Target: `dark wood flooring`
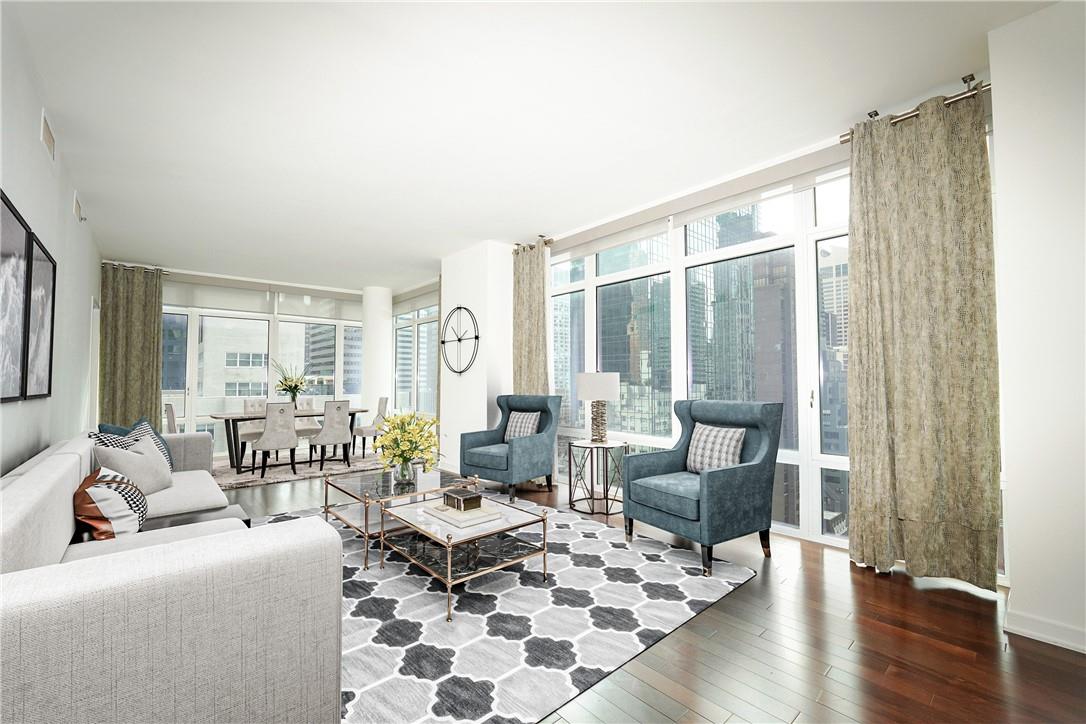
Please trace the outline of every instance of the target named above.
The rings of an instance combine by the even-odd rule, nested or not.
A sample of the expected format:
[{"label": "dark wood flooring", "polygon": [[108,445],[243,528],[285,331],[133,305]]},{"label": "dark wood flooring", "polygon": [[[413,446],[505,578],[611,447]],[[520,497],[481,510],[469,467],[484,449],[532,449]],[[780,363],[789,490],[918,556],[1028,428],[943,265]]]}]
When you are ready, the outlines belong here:
[{"label": "dark wood flooring", "polygon": [[[883,575],[851,565],[845,550],[773,535],[773,558],[764,558],[756,535],[716,546],[714,556],[751,567],[758,575],[556,712],[548,722],[762,722],[923,721],[927,722],[1086,721],[1086,656],[1002,632],[1005,592],[979,597],[955,582],[913,579],[902,573]],[[265,487],[298,486],[297,492],[264,491],[266,502],[282,496],[297,505],[312,492],[302,481]],[[553,493],[523,489],[521,495],[547,505],[565,507],[565,488],[557,487]],[[667,534],[639,527],[638,532],[681,544]],[[606,521],[621,526],[620,515]]]}]

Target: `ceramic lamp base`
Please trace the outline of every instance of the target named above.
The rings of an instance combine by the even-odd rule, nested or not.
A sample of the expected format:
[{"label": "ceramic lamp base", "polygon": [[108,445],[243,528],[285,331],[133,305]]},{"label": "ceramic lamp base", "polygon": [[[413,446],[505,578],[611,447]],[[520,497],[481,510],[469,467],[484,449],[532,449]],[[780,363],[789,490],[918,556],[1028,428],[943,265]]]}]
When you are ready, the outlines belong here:
[{"label": "ceramic lamp base", "polygon": [[606,401],[591,401],[591,442],[602,443],[607,442],[607,424]]}]

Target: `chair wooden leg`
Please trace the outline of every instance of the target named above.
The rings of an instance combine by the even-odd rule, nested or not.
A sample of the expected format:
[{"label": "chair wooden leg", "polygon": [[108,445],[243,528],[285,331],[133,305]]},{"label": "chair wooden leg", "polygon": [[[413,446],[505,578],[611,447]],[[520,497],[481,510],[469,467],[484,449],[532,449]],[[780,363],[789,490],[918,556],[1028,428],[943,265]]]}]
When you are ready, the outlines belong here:
[{"label": "chair wooden leg", "polygon": [[242,461],[244,460],[246,449],[247,443],[243,441],[240,446],[239,460]]},{"label": "chair wooden leg", "polygon": [[265,476],[267,464],[269,457],[269,452],[265,450],[266,451],[262,451],[261,458],[261,473],[260,477],[263,479]]},{"label": "chair wooden leg", "polygon": [[511,503],[515,502],[516,498],[516,484],[509,484],[509,502]]},{"label": "chair wooden leg", "polygon": [[325,445],[320,445],[320,462],[319,469],[322,473],[327,450]]},{"label": "chair wooden leg", "polygon": [[549,493],[553,490],[553,486],[552,475],[549,474],[545,476],[546,478],[547,489]]},{"label": "chair wooden leg", "polygon": [[759,532],[760,543],[765,557],[771,557],[771,552],[769,535],[770,531],[767,529]]},{"label": "chair wooden leg", "polygon": [[256,454],[257,452],[255,448],[251,452],[251,473],[255,472],[256,460]]},{"label": "chair wooden leg", "polygon": [[634,519],[629,517],[624,517],[625,538],[628,543],[632,541],[634,525]]},{"label": "chair wooden leg", "polygon": [[703,576],[712,576],[712,565],[713,559],[712,554],[713,546],[701,544],[701,548]]},{"label": "chair wooden leg", "polygon": [[310,468],[312,466],[315,447],[314,445],[309,445],[309,455],[308,464]]},{"label": "chair wooden leg", "polygon": [[352,455],[357,453],[357,437],[352,434],[351,451]]},{"label": "chair wooden leg", "polygon": [[363,451],[362,455],[364,459],[366,455],[366,438],[364,437],[362,439],[363,447]]},{"label": "chair wooden leg", "polygon": [[279,450],[275,450],[275,459],[277,463],[279,460]]},{"label": "chair wooden leg", "polygon": [[296,448],[291,448],[289,452],[290,462],[291,469],[293,474],[297,475],[296,464]]},{"label": "chair wooden leg", "polygon": [[342,459],[346,466],[350,468],[350,461],[349,446],[346,444],[342,444]]}]

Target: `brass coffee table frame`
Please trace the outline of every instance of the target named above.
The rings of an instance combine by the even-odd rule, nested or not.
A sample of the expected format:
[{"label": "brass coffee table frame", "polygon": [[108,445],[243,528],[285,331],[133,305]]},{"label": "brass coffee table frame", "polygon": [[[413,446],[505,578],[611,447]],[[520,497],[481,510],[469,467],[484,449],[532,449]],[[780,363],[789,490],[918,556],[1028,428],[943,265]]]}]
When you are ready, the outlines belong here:
[{"label": "brass coffee table frame", "polygon": [[[363,537],[366,543],[363,548],[363,569],[368,570],[369,541],[382,535],[380,531],[369,531],[369,508],[383,502],[409,498],[417,498],[421,501],[427,500],[426,495],[443,494],[452,487],[480,490],[480,481],[477,476],[459,481],[457,485],[388,496],[371,496],[368,490],[360,497],[354,492],[340,486],[332,476],[324,476],[324,498],[323,513],[326,521],[330,515]],[[355,505],[362,505],[362,529],[337,511]],[[350,502],[341,503],[329,505],[329,491],[330,487],[351,498]]]},{"label": "brass coffee table frame", "polygon": [[[516,564],[537,556],[542,556],[542,569],[544,584],[547,580],[546,548],[547,528],[547,513],[533,514],[489,498],[488,503],[509,507],[531,516],[535,519],[454,542],[450,533],[444,539],[399,517],[394,511],[396,506],[387,505],[392,499],[386,499],[379,502],[382,511],[380,538],[381,542],[379,568],[384,568],[385,546],[398,553],[446,585],[447,593],[447,612],[446,621],[451,623],[451,590],[454,585],[466,582],[475,578]],[[477,541],[531,526],[539,523],[543,526],[542,541],[540,545],[518,539],[523,543],[535,549],[530,553],[507,560],[458,578],[454,577],[452,571],[454,548],[470,544]],[[444,548],[446,552],[446,573],[440,573],[387,539],[384,522],[385,514]]]}]

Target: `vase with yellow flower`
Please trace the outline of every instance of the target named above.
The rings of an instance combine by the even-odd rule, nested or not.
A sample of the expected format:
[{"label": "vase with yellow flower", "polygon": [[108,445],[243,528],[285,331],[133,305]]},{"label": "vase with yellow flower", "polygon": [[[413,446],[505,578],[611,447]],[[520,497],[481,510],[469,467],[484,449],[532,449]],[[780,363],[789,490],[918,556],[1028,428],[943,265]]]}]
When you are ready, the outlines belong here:
[{"label": "vase with yellow flower", "polygon": [[379,426],[375,445],[385,469],[392,469],[395,482],[402,484],[415,483],[419,465],[427,473],[435,467],[438,455],[437,450],[438,442],[435,428],[437,423],[437,419],[421,417],[414,412],[386,417]]}]

